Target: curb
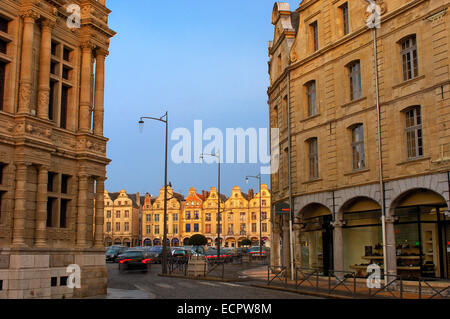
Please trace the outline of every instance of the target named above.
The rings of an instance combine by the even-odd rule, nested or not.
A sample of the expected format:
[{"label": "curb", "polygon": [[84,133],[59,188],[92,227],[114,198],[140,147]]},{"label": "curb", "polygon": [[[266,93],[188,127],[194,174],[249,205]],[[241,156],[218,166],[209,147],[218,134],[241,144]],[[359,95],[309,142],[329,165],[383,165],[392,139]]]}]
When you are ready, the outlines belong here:
[{"label": "curb", "polygon": [[325,298],[330,299],[343,299],[347,300],[360,299],[356,297],[354,298],[345,296],[335,295],[325,293],[313,292],[302,290],[273,286],[261,285],[255,284],[251,284],[251,286],[259,288],[277,290],[290,292],[304,295],[308,295]]},{"label": "curb", "polygon": [[241,282],[250,281],[248,280],[233,279],[229,279],[223,278],[225,279],[214,277],[205,277],[195,276],[197,277],[192,276],[172,275],[157,274],[159,275],[157,276],[163,277],[174,278],[192,280],[210,281],[223,282]]}]

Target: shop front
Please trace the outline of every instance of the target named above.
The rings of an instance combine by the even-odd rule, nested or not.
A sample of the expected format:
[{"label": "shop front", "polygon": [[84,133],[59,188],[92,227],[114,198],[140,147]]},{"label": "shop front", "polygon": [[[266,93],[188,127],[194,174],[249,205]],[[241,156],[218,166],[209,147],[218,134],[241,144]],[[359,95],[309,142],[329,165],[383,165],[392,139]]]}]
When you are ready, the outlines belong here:
[{"label": "shop front", "polygon": [[317,204],[312,204],[305,208],[301,213],[302,218],[301,221],[303,228],[300,234],[301,268],[316,269],[320,270],[323,274],[327,275],[329,270],[333,270],[333,239],[331,221],[332,223],[332,216],[330,211],[324,206]]},{"label": "shop front", "polygon": [[450,219],[447,206],[445,200],[439,195],[427,190],[417,190],[408,194],[401,199],[395,209],[395,231],[397,266],[397,273],[405,278],[416,279],[420,277],[431,278],[449,279],[450,267],[449,235]]},{"label": "shop front", "polygon": [[377,264],[384,270],[383,241],[381,219],[381,209],[378,203],[368,198],[360,198],[351,202],[344,207],[344,224],[342,232],[344,259],[344,271],[353,272],[359,277],[364,277],[368,276],[367,269],[370,264]]}]

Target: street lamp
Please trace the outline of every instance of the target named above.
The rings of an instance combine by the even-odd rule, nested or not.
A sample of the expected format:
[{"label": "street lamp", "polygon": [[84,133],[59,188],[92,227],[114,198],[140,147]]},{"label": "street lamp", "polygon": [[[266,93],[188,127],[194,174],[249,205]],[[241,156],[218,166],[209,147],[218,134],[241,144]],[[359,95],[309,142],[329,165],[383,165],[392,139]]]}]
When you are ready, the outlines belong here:
[{"label": "street lamp", "polygon": [[250,178],[254,178],[259,180],[259,187],[260,205],[259,204],[260,211],[260,225],[259,230],[260,236],[259,241],[260,251],[260,255],[262,258],[262,198],[261,181],[262,177],[261,173],[256,176],[246,176],[246,182],[248,185],[249,179]]},{"label": "street lamp", "polygon": [[221,231],[220,226],[221,219],[220,204],[220,168],[221,164],[220,159],[220,150],[215,154],[211,154],[203,153],[200,155],[200,159],[202,159],[206,156],[210,156],[215,157],[218,159],[218,206],[217,215],[218,213],[217,220],[217,230],[218,234],[217,243],[217,257],[219,261],[220,259],[220,235]]},{"label": "street lamp", "polygon": [[166,134],[165,141],[165,167],[164,188],[164,219],[163,226],[164,224],[163,237],[162,264],[162,274],[167,274],[167,191],[168,185],[167,181],[168,169],[168,111],[163,116],[159,118],[149,117],[141,117],[139,123],[140,129],[143,130],[144,121],[145,119],[158,121],[165,123]]}]

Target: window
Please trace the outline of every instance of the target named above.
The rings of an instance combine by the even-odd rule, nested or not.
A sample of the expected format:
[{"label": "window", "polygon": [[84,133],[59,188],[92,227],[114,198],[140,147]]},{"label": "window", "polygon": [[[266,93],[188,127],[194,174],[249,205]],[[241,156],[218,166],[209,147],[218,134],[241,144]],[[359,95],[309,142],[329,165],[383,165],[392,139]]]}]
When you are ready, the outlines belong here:
[{"label": "window", "polygon": [[5,170],[6,164],[2,163],[0,163],[0,164],[0,185],[3,184],[4,168]]},{"label": "window", "polygon": [[199,224],[194,224],[194,232],[199,232]]},{"label": "window", "polygon": [[318,24],[316,20],[315,22],[311,23],[310,26],[310,33],[311,45],[313,52],[317,51],[319,48],[319,43],[318,28]]},{"label": "window", "polygon": [[205,233],[206,233],[210,234],[211,232],[211,225],[209,224],[205,224]]},{"label": "window", "polygon": [[257,232],[257,224],[256,223],[252,223],[252,231],[253,233]]},{"label": "window", "polygon": [[159,222],[160,220],[159,216],[160,218],[159,214],[155,214],[154,217],[155,221],[154,219],[155,222]]},{"label": "window", "polygon": [[125,216],[123,217],[128,218],[129,218],[129,211],[127,211],[129,210],[125,211]]},{"label": "window", "polygon": [[120,211],[116,211],[116,218],[120,218],[120,214],[121,215]]},{"label": "window", "polygon": [[54,213],[57,199],[55,198],[50,198],[49,196],[47,203],[47,217],[46,226],[49,227],[53,227],[54,225]]},{"label": "window", "polygon": [[353,169],[356,170],[365,168],[365,162],[364,139],[364,133],[363,128],[365,127],[361,124],[357,124],[359,125],[354,126],[351,131],[352,133],[352,157]]},{"label": "window", "polygon": [[341,11],[342,17],[342,27],[343,35],[345,35],[349,34],[349,18],[348,3],[345,3],[339,7]]},{"label": "window", "polygon": [[2,111],[3,110],[5,86],[5,81],[6,67],[6,63],[1,61],[0,62],[0,111]]},{"label": "window", "polygon": [[72,49],[56,41],[52,41],[51,50],[52,54],[51,61],[51,71],[49,104],[49,119],[56,122],[58,126],[64,129],[67,129],[67,121],[70,98],[72,94],[73,80],[72,74],[73,70],[72,62],[73,58]]},{"label": "window", "polygon": [[60,214],[60,228],[66,228],[67,226],[67,217],[68,205],[70,201],[66,199],[61,199]]},{"label": "window", "polygon": [[232,222],[233,220],[233,215],[234,217],[233,213],[229,213],[228,216],[228,222]]},{"label": "window", "polygon": [[242,223],[240,226],[240,235],[245,235],[246,233],[246,224]]},{"label": "window", "polygon": [[262,223],[262,232],[266,233],[268,231],[267,224],[268,223]]},{"label": "window", "polygon": [[51,277],[51,287],[56,287],[57,285],[57,279],[59,278],[55,277]]},{"label": "window", "polygon": [[423,156],[424,153],[423,148],[422,122],[421,114],[421,110],[420,106],[416,106],[406,112],[406,131],[407,153],[408,159],[411,159]]},{"label": "window", "polygon": [[191,231],[191,225],[190,224],[186,224],[186,232],[190,233],[189,232]]},{"label": "window", "polygon": [[118,221],[116,224],[116,231],[119,232],[120,230],[120,224]]},{"label": "window", "polygon": [[56,179],[57,174],[52,172],[48,172],[48,176],[47,191],[50,192],[56,192],[56,189],[54,187],[55,177]]},{"label": "window", "polygon": [[196,211],[194,213],[194,219],[197,220],[199,219],[199,213],[200,212]]},{"label": "window", "polygon": [[111,212],[109,209],[107,212],[107,217],[108,219],[111,218]]},{"label": "window", "polygon": [[60,286],[65,287],[63,286],[67,286],[68,276],[62,276],[64,277],[60,277]]},{"label": "window", "polygon": [[234,234],[233,230],[234,228],[234,224],[230,223],[232,224],[228,224],[228,235],[232,235]]},{"label": "window", "polygon": [[107,222],[106,224],[107,228],[106,226],[107,229],[106,230],[107,232],[111,232],[111,222]]},{"label": "window", "polygon": [[307,111],[308,111],[307,115],[309,116],[313,116],[317,114],[316,97],[316,83],[315,81],[311,81],[306,84],[307,100]]},{"label": "window", "polygon": [[3,211],[2,205],[4,201],[4,197],[6,193],[5,191],[0,191],[0,225],[1,223],[1,219]]},{"label": "window", "polygon": [[256,214],[254,211],[252,214],[252,220],[256,220],[257,219]]},{"label": "window", "polygon": [[309,167],[309,174],[310,180],[316,179],[319,177],[318,170],[318,145],[317,138],[313,138],[308,141],[308,147]]},{"label": "window", "polygon": [[246,213],[245,212],[241,212],[240,215],[240,219],[241,221],[245,221],[246,219]]},{"label": "window", "polygon": [[186,220],[190,220],[190,212],[186,212],[185,217]]},{"label": "window", "polygon": [[209,221],[207,222],[211,221],[211,214],[210,213],[206,213],[205,216],[205,221]]},{"label": "window", "polygon": [[416,36],[414,35],[405,39],[400,42],[401,48],[402,62],[403,80],[405,81],[409,80],[418,76],[418,56],[417,49]]},{"label": "window", "polygon": [[267,220],[267,212],[262,212],[261,215],[261,219],[263,220]]},{"label": "window", "polygon": [[173,221],[176,222],[178,221],[178,214],[176,213],[174,214],[173,215]]},{"label": "window", "polygon": [[178,234],[178,225],[173,225],[173,234]]},{"label": "window", "polygon": [[151,214],[146,214],[146,222],[151,222]]},{"label": "window", "polygon": [[146,234],[150,234],[151,232],[151,228],[148,224],[146,227]]},{"label": "window", "polygon": [[129,222],[125,222],[125,231],[129,231]]},{"label": "window", "polygon": [[350,91],[350,100],[352,101],[361,98],[361,81],[360,64],[360,60],[352,62],[347,66],[348,70],[349,79]]},{"label": "window", "polygon": [[[262,206],[266,206],[267,204],[266,200],[262,200]],[[263,195],[266,195],[264,192]]]},{"label": "window", "polygon": [[155,229],[154,233],[155,235],[159,235],[159,225],[155,225]]},{"label": "window", "polygon": [[281,76],[282,70],[282,56],[280,53],[277,58],[277,75],[278,77]]}]

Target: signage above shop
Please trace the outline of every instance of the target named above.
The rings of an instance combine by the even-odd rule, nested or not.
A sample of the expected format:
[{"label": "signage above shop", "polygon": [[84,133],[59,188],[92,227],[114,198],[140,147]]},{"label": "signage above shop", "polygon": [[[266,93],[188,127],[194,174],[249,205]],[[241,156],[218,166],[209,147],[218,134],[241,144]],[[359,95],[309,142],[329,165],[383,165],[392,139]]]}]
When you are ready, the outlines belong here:
[{"label": "signage above shop", "polygon": [[289,204],[282,202],[284,203],[279,203],[275,204],[275,213],[280,214],[289,214],[290,212],[290,208]]}]

